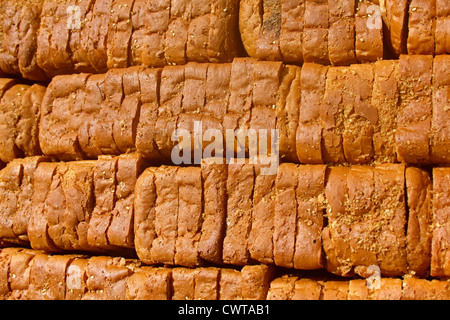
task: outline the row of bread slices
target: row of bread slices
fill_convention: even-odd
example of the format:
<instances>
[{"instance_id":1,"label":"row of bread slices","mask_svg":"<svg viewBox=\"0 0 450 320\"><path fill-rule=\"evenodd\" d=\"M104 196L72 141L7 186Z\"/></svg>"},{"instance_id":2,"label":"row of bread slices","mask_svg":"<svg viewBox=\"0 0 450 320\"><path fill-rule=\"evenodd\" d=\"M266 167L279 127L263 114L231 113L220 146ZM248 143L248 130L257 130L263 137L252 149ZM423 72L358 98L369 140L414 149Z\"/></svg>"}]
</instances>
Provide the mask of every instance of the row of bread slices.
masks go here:
<instances>
[{"instance_id":1,"label":"row of bread slices","mask_svg":"<svg viewBox=\"0 0 450 320\"><path fill-rule=\"evenodd\" d=\"M283 161L308 164L329 163L366 164L370 163L397 162L428 164L450 164L450 97L449 56L412 56L402 55L399 59L346 67L330 67L306 63L301 68L276 62L258 61L248 58L237 58L231 64L191 64L151 69L136 67L112 70L100 75L84 74L56 76L48 86L17 84L16 80L4 79L0 80L0 160L8 162L17 157L45 154L64 160L96 159L100 155L115 155L136 151L153 161L170 161L174 147L178 145L176 130L184 129L189 135L183 138L183 152L189 155L199 138L204 152L208 148L210 155L225 156L223 150L236 152L235 142L247 148L247 156L252 155L249 146L252 140L260 145L265 137L269 146L267 154L278 154ZM238 138L238 128L243 130Z\"/></svg>"},{"instance_id":2,"label":"row of bread slices","mask_svg":"<svg viewBox=\"0 0 450 320\"><path fill-rule=\"evenodd\" d=\"M238 28L238 13L239 1L204 1L194 0L189 2L165 0L157 1L147 0L3 0L0 6L0 70L8 74L22 75L26 79L41 81L47 80L57 74L70 74L80 72L103 72L109 69L139 65L157 67L172 64L184 64L189 61L206 62L221 62L230 61L242 51Z\"/></svg>"},{"instance_id":3,"label":"row of bread slices","mask_svg":"<svg viewBox=\"0 0 450 320\"><path fill-rule=\"evenodd\" d=\"M264 60L275 60L293 63L311 62L336 65L347 65L358 62L376 61L385 57L399 56L401 54L450 54L450 13L447 0L387 0L383 1L373 0L307 0L303 1L273 0L240 0L239 27L245 49L250 56Z\"/></svg>"},{"instance_id":4,"label":"row of bread slices","mask_svg":"<svg viewBox=\"0 0 450 320\"><path fill-rule=\"evenodd\" d=\"M173 64L184 64L190 61L203 62L229 62L235 57L243 55L241 36L250 57L295 63L310 62L339 65L378 60L384 58L384 42L397 56L402 53L435 55L450 53L450 18L446 0L400 0L375 1L333 0L297 0L293 1L251 0L176 1L128 0L34 0L28 1L5 0L0 5L0 70L8 74L16 74L32 80L47 80L57 74L70 74L80 72L104 72L109 69L141 65L155 67Z\"/></svg>"},{"instance_id":5,"label":"row of bread slices","mask_svg":"<svg viewBox=\"0 0 450 320\"><path fill-rule=\"evenodd\" d=\"M148 167L139 154L128 154L116 157L104 156L95 161L51 162L43 157L16 159L0 172L0 238L3 246L16 243L51 252L107 252L117 254L136 254L145 263L194 267L211 263L243 266L255 262L305 270L324 268L337 275L370 277L372 265L378 266L383 276L401 276L407 274L444 278L450 275L449 253L450 236L449 229L450 168L434 168L432 172L399 164L384 164L373 166L339 166L282 164L271 173L267 163L253 163L249 160L228 164L221 158L212 158L203 161L201 166L182 167L170 166Z\"/></svg>"},{"instance_id":6,"label":"row of bread slices","mask_svg":"<svg viewBox=\"0 0 450 320\"><path fill-rule=\"evenodd\" d=\"M272 268L261 265L245 266L239 269L208 267L195 268L169 267L153 267L142 265L138 260L115 257L99 256L88 257L80 255L50 255L37 250L16 248L5 248L0 251L0 299L21 300L96 300L100 299L115 300L284 300L435 300L448 300L450 296L450 280L428 280L409 277L403 278L382 278L371 284L361 279L340 281L328 280L318 280L277 275Z\"/></svg>"}]
</instances>

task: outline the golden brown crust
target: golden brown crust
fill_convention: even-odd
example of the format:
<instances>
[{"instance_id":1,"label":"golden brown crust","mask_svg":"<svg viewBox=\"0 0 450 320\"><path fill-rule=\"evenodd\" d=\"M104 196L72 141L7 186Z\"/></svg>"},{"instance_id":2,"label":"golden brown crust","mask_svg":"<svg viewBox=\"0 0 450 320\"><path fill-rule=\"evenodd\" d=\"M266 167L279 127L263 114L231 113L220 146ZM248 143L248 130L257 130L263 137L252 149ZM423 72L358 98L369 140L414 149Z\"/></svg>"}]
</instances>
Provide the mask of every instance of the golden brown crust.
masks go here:
<instances>
[{"instance_id":1,"label":"golden brown crust","mask_svg":"<svg viewBox=\"0 0 450 320\"><path fill-rule=\"evenodd\" d=\"M219 287L219 296L218 296L220 300L242 300L242 292L241 275L238 270L230 269L222 269L220 274Z\"/></svg>"},{"instance_id":2,"label":"golden brown crust","mask_svg":"<svg viewBox=\"0 0 450 320\"><path fill-rule=\"evenodd\" d=\"M301 106L299 114L299 122L296 135L296 147L298 159L302 163L323 163L322 150L322 134L323 126L321 122L322 98L324 94L325 90L326 75L329 67L324 67L317 64L304 63L301 72Z\"/></svg>"},{"instance_id":3,"label":"golden brown crust","mask_svg":"<svg viewBox=\"0 0 450 320\"><path fill-rule=\"evenodd\" d=\"M347 184L346 181L347 175L350 169L346 167L333 167L331 168L327 168L326 179L326 188L327 208L328 224L323 230L322 237L323 247L326 257L326 269L331 272L346 275L351 271L351 267L348 266L347 257L349 258L348 246L344 240L349 231L347 224L338 224L334 222L338 219L340 215L346 217L345 196L348 192Z\"/></svg>"},{"instance_id":4,"label":"golden brown crust","mask_svg":"<svg viewBox=\"0 0 450 320\"><path fill-rule=\"evenodd\" d=\"M329 59L332 65L349 65L356 62L355 47L355 14L356 10L354 1L346 0L344 1L330 0L328 1L329 13L328 48Z\"/></svg>"},{"instance_id":5,"label":"golden brown crust","mask_svg":"<svg viewBox=\"0 0 450 320\"><path fill-rule=\"evenodd\" d=\"M139 122L141 104L141 91L139 77L140 72L143 70L142 67L130 67L132 68L127 68L123 75L122 84L123 95L119 110L116 115L116 118L113 123L112 133L115 144L120 154L134 152L136 149L136 138L138 122Z\"/></svg>"},{"instance_id":6,"label":"golden brown crust","mask_svg":"<svg viewBox=\"0 0 450 320\"><path fill-rule=\"evenodd\" d=\"M66 270L66 285L65 300L81 300L88 291L86 281L87 283L87 276L86 272L88 267L88 260L80 256L72 260Z\"/></svg>"},{"instance_id":7,"label":"golden brown crust","mask_svg":"<svg viewBox=\"0 0 450 320\"><path fill-rule=\"evenodd\" d=\"M285 0L281 2L281 16L280 39L280 49L282 60L289 63L303 63L303 57L302 51L303 41L304 16L305 8L305 0Z\"/></svg>"},{"instance_id":8,"label":"golden brown crust","mask_svg":"<svg viewBox=\"0 0 450 320\"><path fill-rule=\"evenodd\" d=\"M40 145L43 153L50 156L58 156L61 160L78 159L83 159L83 154L79 145L78 134L78 129L81 122L82 113L75 112L80 106L77 102L84 94L85 85L87 77L86 73L69 77L61 76L55 77L48 87L41 106L41 112L39 136ZM79 117L74 117L75 113ZM70 115L70 122L68 119Z\"/></svg>"},{"instance_id":9,"label":"golden brown crust","mask_svg":"<svg viewBox=\"0 0 450 320\"><path fill-rule=\"evenodd\" d=\"M408 35L407 46L408 54L429 54L434 55L435 43L435 28L436 6L436 1L422 0L411 0L409 7Z\"/></svg>"},{"instance_id":10,"label":"golden brown crust","mask_svg":"<svg viewBox=\"0 0 450 320\"><path fill-rule=\"evenodd\" d=\"M23 210L19 211L20 215L17 219L17 230L24 229L33 248L59 252L64 251L82 251L91 252L106 251L127 254L126 248L132 248L134 241L133 219L134 213L134 190L137 178L141 173L143 166L141 155L131 154L115 158L111 157L103 157L97 161L86 161L63 163L42 162L49 159L35 157L39 164L32 177L28 167L31 163L24 162L24 168L27 173L28 178L34 178L34 187L31 191L24 183L21 188L24 195L28 194L33 197L33 201L29 208L24 204ZM18 240L23 238L22 234L17 236Z\"/></svg>"},{"instance_id":11,"label":"golden brown crust","mask_svg":"<svg viewBox=\"0 0 450 320\"><path fill-rule=\"evenodd\" d=\"M110 249L107 231L112 219L112 212L115 206L115 189L118 184L116 175L117 171L117 165L118 159L108 156L102 156L97 160L93 179L94 177L94 194L96 199L95 204L89 223L89 227L87 235L89 244L102 249Z\"/></svg>"},{"instance_id":12,"label":"golden brown crust","mask_svg":"<svg viewBox=\"0 0 450 320\"><path fill-rule=\"evenodd\" d=\"M404 274L407 270L405 243L406 239L404 232L406 225L406 213L405 192L404 188L405 184L405 166L398 164L382 164L375 167L375 188L377 196L376 200L379 205L378 209L382 216L383 225L382 226L379 240L380 252L377 256L382 274L393 275Z\"/></svg>"},{"instance_id":13,"label":"golden brown crust","mask_svg":"<svg viewBox=\"0 0 450 320\"><path fill-rule=\"evenodd\" d=\"M244 129L248 129L252 105L253 85L253 74L254 76L253 68L254 60L250 58L238 58L233 61L231 68L230 85L230 95L228 107L223 122L223 128L235 130L239 128ZM229 147L227 142L227 149L234 150L234 146Z\"/></svg>"},{"instance_id":14,"label":"golden brown crust","mask_svg":"<svg viewBox=\"0 0 450 320\"><path fill-rule=\"evenodd\" d=\"M360 279L349 280L349 285L347 299L350 300L367 300L369 296L369 290L367 285L366 280Z\"/></svg>"},{"instance_id":15,"label":"golden brown crust","mask_svg":"<svg viewBox=\"0 0 450 320\"><path fill-rule=\"evenodd\" d=\"M17 210L14 215L12 223L12 230L16 238L14 242L22 244L28 244L29 242L27 229L33 209L33 198L35 190L34 184L35 180L35 173L38 166L41 162L48 161L48 158L40 156L36 156L18 160L21 162L21 174L20 189L17 201Z\"/></svg>"},{"instance_id":16,"label":"golden brown crust","mask_svg":"<svg viewBox=\"0 0 450 320\"><path fill-rule=\"evenodd\" d=\"M156 197L155 174L155 168L147 168L139 177L136 183L135 190L135 199L134 203L135 207L134 222L134 246L139 259L145 263L149 264L153 263L151 252L152 243L156 236L155 225L155 218L156 210L155 212Z\"/></svg>"},{"instance_id":17,"label":"golden brown crust","mask_svg":"<svg viewBox=\"0 0 450 320\"><path fill-rule=\"evenodd\" d=\"M274 227L275 205L275 187L276 175L264 175L262 169L269 167L266 165L255 165L255 182L253 196L253 207L251 227L248 243L248 248L252 259L253 259L262 263L273 264L273 237Z\"/></svg>"},{"instance_id":18,"label":"golden brown crust","mask_svg":"<svg viewBox=\"0 0 450 320\"><path fill-rule=\"evenodd\" d=\"M29 296L31 300L65 300L65 289L66 285L65 276L67 267L74 258L72 255L56 256L48 256L44 254L37 254L33 259L33 263L30 270L30 277Z\"/></svg>"},{"instance_id":19,"label":"golden brown crust","mask_svg":"<svg viewBox=\"0 0 450 320\"><path fill-rule=\"evenodd\" d=\"M435 54L440 55L446 53L450 53L450 20L449 9L447 4L445 0L436 0L436 11L435 34Z\"/></svg>"},{"instance_id":20,"label":"golden brown crust","mask_svg":"<svg viewBox=\"0 0 450 320\"><path fill-rule=\"evenodd\" d=\"M388 43L391 48L393 54L397 57L407 52L407 41L408 19L407 21L410 0L386 0L386 5L387 19L389 28L388 37Z\"/></svg>"},{"instance_id":21,"label":"golden brown crust","mask_svg":"<svg viewBox=\"0 0 450 320\"><path fill-rule=\"evenodd\" d=\"M396 151L395 133L397 125L397 121L399 98L399 88L398 61L392 60L379 60L374 65L374 80L371 104L377 108L378 114L378 121L374 129L373 140L374 153L375 161L380 163L385 162L396 162L397 158Z\"/></svg>"},{"instance_id":22,"label":"golden brown crust","mask_svg":"<svg viewBox=\"0 0 450 320\"><path fill-rule=\"evenodd\" d=\"M403 280L402 296L402 300L448 300L450 297L449 292L449 281L429 280L413 278L407 278Z\"/></svg>"},{"instance_id":23,"label":"golden brown crust","mask_svg":"<svg viewBox=\"0 0 450 320\"><path fill-rule=\"evenodd\" d=\"M218 63L229 62L242 52L238 27L238 2L234 0L215 2L190 2L186 4L179 1L163 0L158 1L140 0L85 0L79 1L65 0L5 1L0 9L0 14L4 23L0 28L0 36L3 48L0 52L0 70L8 74L21 75L25 78L37 81L46 81L59 74L71 74L79 72L104 72L108 69L135 66L158 67L174 64L184 64L189 61Z\"/></svg>"},{"instance_id":24,"label":"golden brown crust","mask_svg":"<svg viewBox=\"0 0 450 320\"><path fill-rule=\"evenodd\" d=\"M0 70L9 74L21 74L18 65L18 61L16 52L18 51L20 38L19 35L20 15L21 11L21 4L17 2L9 2L5 1L0 5L1 15L0 34L1 40L0 63Z\"/></svg>"},{"instance_id":25,"label":"golden brown crust","mask_svg":"<svg viewBox=\"0 0 450 320\"><path fill-rule=\"evenodd\" d=\"M38 31L40 27L40 16L42 8L42 0L31 1L32 6L28 0L27 5L22 7L22 17L19 29L21 40L21 45L19 45L19 50L18 54L19 66L21 73L24 78L36 81L44 81L49 78L42 69L38 66L37 59L37 43Z\"/></svg>"},{"instance_id":26,"label":"golden brown crust","mask_svg":"<svg viewBox=\"0 0 450 320\"><path fill-rule=\"evenodd\" d=\"M42 154L40 147L38 138L39 136L39 125L41 104L46 91L45 87L39 84L35 84L28 88L23 97L18 111L19 115L19 119L17 123L17 135L15 141L16 146L23 151L24 156L28 156L28 157Z\"/></svg>"},{"instance_id":27,"label":"golden brown crust","mask_svg":"<svg viewBox=\"0 0 450 320\"><path fill-rule=\"evenodd\" d=\"M297 277L293 276L288 276L284 275L286 276L279 277L275 279L270 282L270 287L268 291L267 300L290 300L292 295Z\"/></svg>"},{"instance_id":28,"label":"golden brown crust","mask_svg":"<svg viewBox=\"0 0 450 320\"><path fill-rule=\"evenodd\" d=\"M280 43L281 21L281 9L280 0L262 0L262 15L261 28L257 39L256 48L256 55L264 60L281 60Z\"/></svg>"},{"instance_id":29,"label":"golden brown crust","mask_svg":"<svg viewBox=\"0 0 450 320\"><path fill-rule=\"evenodd\" d=\"M431 178L426 171L412 167L408 167L405 172L405 176L407 195L408 219L406 244L408 267L411 273L419 277L426 277L429 272L431 253L432 223L432 183Z\"/></svg>"},{"instance_id":30,"label":"golden brown crust","mask_svg":"<svg viewBox=\"0 0 450 320\"><path fill-rule=\"evenodd\" d=\"M219 285L220 269L212 267L207 268L198 268L195 270L195 274L194 278L195 282L194 297L195 300L217 300L219 293Z\"/></svg>"},{"instance_id":31,"label":"golden brown crust","mask_svg":"<svg viewBox=\"0 0 450 320\"><path fill-rule=\"evenodd\" d=\"M222 262L222 248L225 229L225 223L227 210L226 187L227 183L228 165L213 163L214 159L203 159L201 166L202 173L203 203L203 221L200 240L198 247L200 258L217 263Z\"/></svg>"},{"instance_id":32,"label":"golden brown crust","mask_svg":"<svg viewBox=\"0 0 450 320\"><path fill-rule=\"evenodd\" d=\"M61 250L84 250L88 251L91 249L87 239L87 235L89 219L94 205L94 197L93 170L96 162L88 161L83 162L65 163L59 164L54 175L46 201L48 208L45 218L47 225L47 233L53 244ZM39 218L39 212L34 211L33 214L38 215L35 219Z\"/></svg>"},{"instance_id":33,"label":"golden brown crust","mask_svg":"<svg viewBox=\"0 0 450 320\"><path fill-rule=\"evenodd\" d=\"M155 133L156 121L159 107L158 94L160 90L161 69L144 69L139 74L139 83L141 95L140 99L141 103L136 135L136 151L142 154L146 158L153 158L158 159L160 157L155 139Z\"/></svg>"},{"instance_id":34,"label":"golden brown crust","mask_svg":"<svg viewBox=\"0 0 450 320\"><path fill-rule=\"evenodd\" d=\"M364 65L352 65L345 72L345 77L343 80L342 96L344 119L344 127L342 135L344 153L346 161L353 164L362 164L370 162L374 158L373 139L374 127L378 121L378 112L377 107L371 104L372 91L374 79L373 72L373 66Z\"/></svg>"},{"instance_id":35,"label":"golden brown crust","mask_svg":"<svg viewBox=\"0 0 450 320\"><path fill-rule=\"evenodd\" d=\"M49 195L53 178L56 173L57 165L56 163L47 163L43 162L38 166L35 172L35 179L34 186L35 190L32 201L33 207L27 231L30 244L33 249L40 249L49 252L56 251L57 247L53 243L47 232L47 227L48 227L46 219L48 208L45 204Z\"/></svg>"},{"instance_id":36,"label":"golden brown crust","mask_svg":"<svg viewBox=\"0 0 450 320\"><path fill-rule=\"evenodd\" d=\"M328 1L314 0L305 0L304 24L303 37L302 41L303 47L303 58L304 62L312 62L322 64L329 64L330 62L328 48L328 31L329 27L328 12L329 8Z\"/></svg>"},{"instance_id":37,"label":"golden brown crust","mask_svg":"<svg viewBox=\"0 0 450 320\"><path fill-rule=\"evenodd\" d=\"M178 268L174 268L172 271L172 285L173 291L172 300L194 300L194 295L195 286L194 277L195 269Z\"/></svg>"},{"instance_id":38,"label":"golden brown crust","mask_svg":"<svg viewBox=\"0 0 450 320\"><path fill-rule=\"evenodd\" d=\"M446 278L450 276L449 252L448 248L449 230L448 222L449 210L449 190L449 177L450 177L448 168L433 168L433 224L434 226L432 240L431 272L431 276Z\"/></svg>"},{"instance_id":39,"label":"golden brown crust","mask_svg":"<svg viewBox=\"0 0 450 320\"><path fill-rule=\"evenodd\" d=\"M343 139L342 135L344 128L344 110L345 104L343 97L346 93L345 88L348 69L347 67L336 67L328 69L326 76L325 91L323 99L324 103L320 105L321 118L323 123L322 140L322 151L323 161L326 163L338 163L345 162L345 158L343 146Z\"/></svg>"},{"instance_id":40,"label":"golden brown crust","mask_svg":"<svg viewBox=\"0 0 450 320\"><path fill-rule=\"evenodd\" d=\"M8 241L9 237L12 241L14 237L13 224L14 216L20 203L18 202L20 193L21 180L23 168L22 167L21 160L15 160L8 164L5 168L0 171L1 190L0 194L1 220L0 226L1 242Z\"/></svg>"},{"instance_id":41,"label":"golden brown crust","mask_svg":"<svg viewBox=\"0 0 450 320\"><path fill-rule=\"evenodd\" d=\"M86 273L87 280L86 281L87 293L83 296L82 300L124 300L126 297L126 286L127 280L132 273L132 270L125 265L126 262L124 258L114 257L97 256L89 258Z\"/></svg>"},{"instance_id":42,"label":"golden brown crust","mask_svg":"<svg viewBox=\"0 0 450 320\"><path fill-rule=\"evenodd\" d=\"M276 200L275 205L274 228L273 240L274 244L274 261L276 265L286 267L293 267L295 246L295 233L297 217L297 209L296 190L298 182L298 178L297 165L289 163L284 163L279 166L275 184Z\"/></svg>"},{"instance_id":43,"label":"golden brown crust","mask_svg":"<svg viewBox=\"0 0 450 320\"><path fill-rule=\"evenodd\" d=\"M396 140L398 160L410 163L428 163L430 160L430 134L432 103L432 89L433 60L432 56L411 55L402 55L399 60L400 94L401 104L397 120Z\"/></svg>"},{"instance_id":44,"label":"golden brown crust","mask_svg":"<svg viewBox=\"0 0 450 320\"><path fill-rule=\"evenodd\" d=\"M200 258L198 252L199 241L201 234L201 229L203 221L202 212L202 185L201 168L187 167L185 168L179 168L176 175L176 180L178 184L178 207L179 205L177 220L177 236L175 246L175 250L174 263L178 265L189 266L191 267L200 265Z\"/></svg>"},{"instance_id":45,"label":"golden brown crust","mask_svg":"<svg viewBox=\"0 0 450 320\"><path fill-rule=\"evenodd\" d=\"M262 300L266 299L270 281L273 276L273 270L270 266L264 265L245 265L241 270L241 284L242 300Z\"/></svg>"},{"instance_id":46,"label":"golden brown crust","mask_svg":"<svg viewBox=\"0 0 450 320\"><path fill-rule=\"evenodd\" d=\"M450 97L450 77L447 71L450 66L450 58L448 55L436 56L433 62L433 72L432 111L430 139L431 145L431 153L430 158L433 163L446 163L450 161L450 111L448 104Z\"/></svg>"},{"instance_id":47,"label":"golden brown crust","mask_svg":"<svg viewBox=\"0 0 450 320\"><path fill-rule=\"evenodd\" d=\"M447 300L448 296L449 282L444 280L430 280L408 277L403 279L397 278L380 278L373 284L361 279L356 279L348 281L344 280L318 280L285 275L276 278L271 281L267 299L272 300L379 300Z\"/></svg>"},{"instance_id":48,"label":"golden brown crust","mask_svg":"<svg viewBox=\"0 0 450 320\"><path fill-rule=\"evenodd\" d=\"M325 195L325 181L326 165L306 165L298 167L298 182L296 191L297 209L295 244L295 249L293 261L294 268L299 269L318 269L323 267L322 246L322 232L324 223Z\"/></svg>"},{"instance_id":49,"label":"golden brown crust","mask_svg":"<svg viewBox=\"0 0 450 320\"><path fill-rule=\"evenodd\" d=\"M193 151L193 132L197 121L201 121L203 134L208 129L217 129L223 139L227 130L248 129L266 129L268 137L272 135L271 129L278 129L280 159L284 161L309 164L332 163L366 164L398 161L415 164L446 163L447 154L445 144L447 132L445 118L446 77L442 73L446 65L446 58L417 55L401 56L400 60L378 61L374 64L358 64L347 67L327 67L306 63L301 67L284 65L280 62L257 61L251 58L238 58L231 64L220 65L191 63L184 66L171 66L153 70L136 67L108 71L105 75L91 75L85 74L55 77L48 87L42 100L40 115L34 114L35 123L40 116L39 144L44 154L58 157L62 160L78 160L95 158L103 154L117 155L138 150L146 158L157 161L169 160L173 149L177 143L171 139L175 129L186 129L191 135L191 151ZM226 141L225 150L237 152L236 136L231 136L232 140ZM202 151L213 149L206 137L202 138ZM30 101L22 99L25 111ZM249 155L249 144L245 143L245 153Z\"/></svg>"},{"instance_id":50,"label":"golden brown crust","mask_svg":"<svg viewBox=\"0 0 450 320\"><path fill-rule=\"evenodd\" d=\"M6 91L0 101L0 135L1 139L0 148L0 161L9 162L16 158L23 157L23 151L16 145L16 140L18 133L17 129L19 120L18 114L23 110L19 110L27 108L22 103L22 97L28 90L30 86L22 84L16 84Z\"/></svg>"},{"instance_id":51,"label":"golden brown crust","mask_svg":"<svg viewBox=\"0 0 450 320\"><path fill-rule=\"evenodd\" d=\"M364 277L372 275L369 268L372 264L380 268L381 274L390 276L405 274L407 270L406 251L405 252L406 239L404 235L406 220L404 181L404 166L393 164L377 165L375 168L354 166L350 168L342 167L333 167L329 169L326 188L328 223L323 232L323 245L327 260L327 270L342 276L350 276L354 272Z\"/></svg>"},{"instance_id":52,"label":"golden brown crust","mask_svg":"<svg viewBox=\"0 0 450 320\"><path fill-rule=\"evenodd\" d=\"M125 248L133 248L134 236L134 231L133 227L135 187L138 178L142 172L144 167L144 163L140 154L125 154L118 157L117 158L116 184L117 183L115 194L115 206L112 211L111 220L107 233L109 244L113 246Z\"/></svg>"},{"instance_id":53,"label":"golden brown crust","mask_svg":"<svg viewBox=\"0 0 450 320\"><path fill-rule=\"evenodd\" d=\"M241 269L207 267L201 268L181 268L153 267L142 265L137 259L125 259L120 257L68 255L49 255L36 250L17 248L3 248L0 253L0 279L5 280L6 286L0 286L0 295L2 299L19 300L40 299L57 300L137 300L141 299L152 300L226 300L240 300L238 299L261 300L266 299L270 282L273 278L273 269L263 265L246 266Z\"/></svg>"},{"instance_id":54,"label":"golden brown crust","mask_svg":"<svg viewBox=\"0 0 450 320\"><path fill-rule=\"evenodd\" d=\"M134 273L127 279L126 288L126 300L170 300L170 295L171 269L147 267L142 267L138 272Z\"/></svg>"},{"instance_id":55,"label":"golden brown crust","mask_svg":"<svg viewBox=\"0 0 450 320\"><path fill-rule=\"evenodd\" d=\"M283 69L281 74L280 83L278 90L278 97L276 105L276 127L278 131L279 150L285 161L294 162L298 162L298 158L296 152L296 142L295 142L300 108L299 108L301 93L301 67L286 65Z\"/></svg>"},{"instance_id":56,"label":"golden brown crust","mask_svg":"<svg viewBox=\"0 0 450 320\"><path fill-rule=\"evenodd\" d=\"M359 62L374 62L383 57L383 30L381 12L380 7L375 5L370 1L360 1L357 6L355 18L355 53Z\"/></svg>"},{"instance_id":57,"label":"golden brown crust","mask_svg":"<svg viewBox=\"0 0 450 320\"><path fill-rule=\"evenodd\" d=\"M0 15L2 22L0 25L0 37L1 41L0 58L0 70L8 74L21 75L25 78L37 81L41 81L46 79L45 73L36 65L37 34L39 28L40 18L43 0L34 0L32 1L3 1L0 10Z\"/></svg>"},{"instance_id":58,"label":"golden brown crust","mask_svg":"<svg viewBox=\"0 0 450 320\"><path fill-rule=\"evenodd\" d=\"M176 183L176 175L178 168L163 166L157 169L155 173L155 182L157 198L156 197L155 212L155 228L156 236L152 243L151 252L152 260L168 264L174 264L175 246L177 235L177 219L179 207L178 202L178 186Z\"/></svg>"},{"instance_id":59,"label":"golden brown crust","mask_svg":"<svg viewBox=\"0 0 450 320\"><path fill-rule=\"evenodd\" d=\"M248 239L251 228L252 206L252 199L254 187L254 166L246 161L242 161L228 165L227 192L227 206L226 227L222 254L224 263L229 263L239 265L244 265L248 264L250 257L248 249Z\"/></svg>"}]
</instances>

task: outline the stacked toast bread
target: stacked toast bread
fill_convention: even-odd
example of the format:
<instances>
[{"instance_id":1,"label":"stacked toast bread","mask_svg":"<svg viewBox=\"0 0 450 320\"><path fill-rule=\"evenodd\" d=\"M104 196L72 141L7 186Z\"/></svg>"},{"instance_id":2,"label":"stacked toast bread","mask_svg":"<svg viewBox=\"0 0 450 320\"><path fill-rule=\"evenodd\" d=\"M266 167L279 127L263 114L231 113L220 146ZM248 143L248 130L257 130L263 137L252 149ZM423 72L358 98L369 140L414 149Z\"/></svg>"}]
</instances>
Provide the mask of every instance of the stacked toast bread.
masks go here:
<instances>
[{"instance_id":1,"label":"stacked toast bread","mask_svg":"<svg viewBox=\"0 0 450 320\"><path fill-rule=\"evenodd\" d=\"M450 299L450 48L450 8L445 0L361 0L357 1L311 0L4 0L0 5L0 299L41 300L141 299L272 300L419 300Z\"/></svg>"}]
</instances>

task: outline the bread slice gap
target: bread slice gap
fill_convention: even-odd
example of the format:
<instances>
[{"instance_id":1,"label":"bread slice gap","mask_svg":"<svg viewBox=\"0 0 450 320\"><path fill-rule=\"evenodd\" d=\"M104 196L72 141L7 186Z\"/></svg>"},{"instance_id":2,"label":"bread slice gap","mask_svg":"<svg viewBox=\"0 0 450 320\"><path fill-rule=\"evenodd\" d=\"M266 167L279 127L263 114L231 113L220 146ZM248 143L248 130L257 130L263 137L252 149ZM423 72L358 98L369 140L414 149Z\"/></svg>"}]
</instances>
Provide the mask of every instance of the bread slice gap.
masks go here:
<instances>
[{"instance_id":1,"label":"bread slice gap","mask_svg":"<svg viewBox=\"0 0 450 320\"><path fill-rule=\"evenodd\" d=\"M397 129L396 134L397 156L399 161L416 164L425 164L430 162L430 134L432 114L432 90L433 60L433 56L413 55L402 55L399 60L400 90L400 94L401 104L397 118Z\"/></svg>"}]
</instances>

